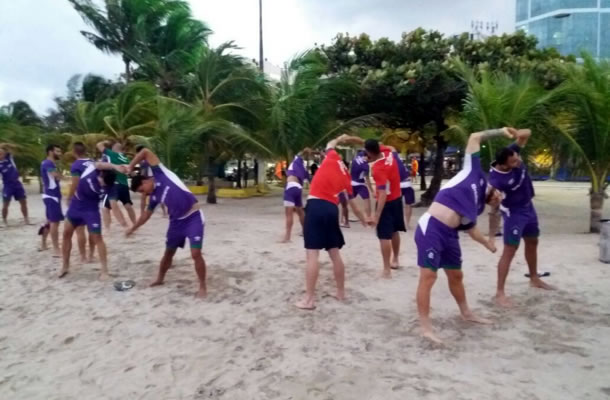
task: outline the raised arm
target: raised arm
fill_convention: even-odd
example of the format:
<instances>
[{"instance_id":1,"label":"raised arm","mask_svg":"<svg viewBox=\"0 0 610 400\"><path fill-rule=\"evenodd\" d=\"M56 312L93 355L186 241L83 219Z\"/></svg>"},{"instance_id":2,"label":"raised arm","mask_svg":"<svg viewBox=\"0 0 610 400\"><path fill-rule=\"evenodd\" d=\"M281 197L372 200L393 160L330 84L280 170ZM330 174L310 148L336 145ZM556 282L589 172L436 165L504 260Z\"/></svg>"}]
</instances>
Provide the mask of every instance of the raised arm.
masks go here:
<instances>
[{"instance_id":1,"label":"raised arm","mask_svg":"<svg viewBox=\"0 0 610 400\"><path fill-rule=\"evenodd\" d=\"M109 163L103 162L96 162L95 164L95 168L99 170L114 170L120 173L125 173L127 168L123 165L117 165Z\"/></svg>"},{"instance_id":2,"label":"raised arm","mask_svg":"<svg viewBox=\"0 0 610 400\"><path fill-rule=\"evenodd\" d=\"M510 128L503 128L499 129L492 129L479 132L473 133L469 136L466 148L466 154L472 154L476 153L480 151L481 142L489 139L499 137L514 138L514 129Z\"/></svg>"},{"instance_id":3,"label":"raised arm","mask_svg":"<svg viewBox=\"0 0 610 400\"><path fill-rule=\"evenodd\" d=\"M361 138L357 136L352 136L345 134L342 135L332 140L327 143L326 149L335 148L337 145L344 144L365 145L364 144L365 141Z\"/></svg>"},{"instance_id":4,"label":"raised arm","mask_svg":"<svg viewBox=\"0 0 610 400\"><path fill-rule=\"evenodd\" d=\"M159 165L160 161L158 157L148 148L144 148L135 156L127 167L130 172L134 167L144 160L152 167Z\"/></svg>"},{"instance_id":5,"label":"raised arm","mask_svg":"<svg viewBox=\"0 0 610 400\"><path fill-rule=\"evenodd\" d=\"M531 136L531 130L529 129L520 129L518 130L513 130L514 132L514 136L516 139L516 144L521 148L525 146Z\"/></svg>"},{"instance_id":6,"label":"raised arm","mask_svg":"<svg viewBox=\"0 0 610 400\"><path fill-rule=\"evenodd\" d=\"M101 141L96 144L96 147L103 155L106 149L106 146L108 142L106 141Z\"/></svg>"}]
</instances>

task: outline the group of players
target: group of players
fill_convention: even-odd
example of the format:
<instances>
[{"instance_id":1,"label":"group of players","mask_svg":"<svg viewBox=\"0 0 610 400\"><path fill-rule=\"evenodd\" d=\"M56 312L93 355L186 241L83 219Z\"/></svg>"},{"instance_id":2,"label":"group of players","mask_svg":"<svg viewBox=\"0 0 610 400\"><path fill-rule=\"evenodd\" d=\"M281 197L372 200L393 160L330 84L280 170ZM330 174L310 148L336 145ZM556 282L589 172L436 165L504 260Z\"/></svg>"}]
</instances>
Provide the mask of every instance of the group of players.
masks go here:
<instances>
[{"instance_id":1,"label":"group of players","mask_svg":"<svg viewBox=\"0 0 610 400\"><path fill-rule=\"evenodd\" d=\"M443 186L428 209L418 221L415 239L420 276L416 295L418 312L423 335L433 341L441 342L434 331L429 317L431 292L439 269L444 269L448 278L449 288L458 305L462 318L467 321L486 324L491 322L474 314L468 306L463 283L462 259L458 233L463 230L492 253L496 252L495 239L500 217L496 210L502 210L504 249L498 265L497 289L495 299L498 305L510 308L512 304L505 294L505 283L512 260L522 239L525 244L525 256L528 266L531 286L549 290L554 288L541 280L537 272L538 219L532 201L534 194L532 182L520 157L521 148L526 145L532 131L526 129L501 128L474 133L469 136L465 154L463 169ZM399 268L400 235L409 223L414 195L406 170L395 149L384 145L373 139L365 140L355 136L343 135L327 143L324 159L312 180L305 210L301 199L303 182L309 177L303 164L303 156L307 156L308 149L296 156L287 172L288 177L284 197L286 216L286 230L284 241L290 240L294 212L298 214L302 222L306 254L306 296L295 305L300 309L315 310L315 288L319 272L319 252L326 249L332 262L337 290L335 297L342 301L345 297L345 267L339 251L345 243L340 225L339 204L346 201L364 226L375 227L380 244L383 264L382 278L391 278L393 269ZM482 141L494 138L509 138L515 140L513 144L499 151L487 178L482 167L479 153ZM358 152L349 171L335 148L339 145L354 145L365 149ZM477 227L477 218L485 209L487 203L491 206L489 238L485 237ZM375 184L376 208L372 210L369 203L372 188L369 178L369 163ZM356 196L365 200L365 213L361 211ZM403 198L406 207L403 214Z\"/></svg>"},{"instance_id":2,"label":"group of players","mask_svg":"<svg viewBox=\"0 0 610 400\"><path fill-rule=\"evenodd\" d=\"M62 153L60 146L49 145L46 150L46 159L42 161L40 169L43 191L42 197L45 208L46 222L39 231L42 236L41 250L47 250L47 236L51 236L54 256L62 259L62 267L58 277L62 278L70 272L70 259L73 235L76 231L79 250L83 261L92 261L96 248L101 266L99 278L103 281L109 277L106 246L102 234L102 214L99 205L104 204L103 208L105 227L110 228L110 208L120 224L127 228L125 236L130 236L150 219L159 203L168 209L169 223L166 240L166 249L161 261L157 277L151 286L162 285L178 247L183 247L188 237L200 285L196 297L205 297L207 293L206 284L206 266L201 252L204 228L204 217L196 198L176 175L161 164L159 158L147 148L139 148L134 158L130 162L118 143L101 142L95 147L103 153L101 162L87 158L87 149L83 143L78 142L73 145L75 160L71 166L72 181L68 197L68 207L65 217L62 208L61 175L56 162L61 159ZM3 178L3 222L7 224L8 207L12 199L19 201L25 221L29 225L26 197L12 154L14 148L7 144L0 144L0 172ZM131 190L142 195L141 213L137 220L130 197L128 177L131 173ZM131 223L130 228L119 208L118 201L123 202ZM60 247L59 236L59 226L64 220L63 239ZM89 236L89 253L87 257L85 227Z\"/></svg>"},{"instance_id":3,"label":"group of players","mask_svg":"<svg viewBox=\"0 0 610 400\"><path fill-rule=\"evenodd\" d=\"M484 211L486 204L502 212L504 232L504 249L498 265L496 301L501 306L512 306L504 288L511 263L522 238L525 244L525 256L529 269L531 286L544 289L554 289L539 278L537 271L538 219L532 201L534 194L532 182L520 157L520 152L532 133L526 129L501 128L474 133L468 139L462 170L442 187L427 211L419 220L415 236L420 276L416 295L418 312L423 335L433 341L440 342L433 330L429 317L431 292L439 269L444 269L448 278L449 288L459 307L461 315L467 322L490 323L485 319L477 316L469 309L463 284L462 261L458 232L463 231L491 252L496 253L495 236L499 222L499 213L490 212L490 233L488 239L476 228L477 217ZM47 223L42 229L42 250L46 249L46 235L50 234L55 255L63 258L60 278L69 273L72 236L76 231L82 259L92 261L94 248L98 249L102 279L108 278L107 253L102 234L100 200L105 197L120 223L128 226L118 209L118 200L124 204L132 224L125 234L130 235L147 222L158 204L166 205L170 220L166 241L166 248L153 286L162 284L178 247L183 247L188 237L200 285L197 297L206 297L206 266L201 251L205 219L196 198L176 175L161 164L158 157L148 149L140 148L131 162L121 151L120 145L103 142L96 145L105 158L97 162L86 157L87 150L82 143L75 143L73 149L76 159L71 168L72 180L60 254L59 225L64 219L61 205L60 174L56 165L61 156L61 148L52 145L47 148L47 158L40 164ZM383 266L381 277L392 278L392 270L399 268L400 232L405 232L411 217L411 207L416 200L409 176L396 150L373 139L365 140L355 136L343 135L327 143L323 161L311 180L303 162L312 150L306 149L294 159L288 169L284 198L286 229L283 241L290 241L295 212L302 224L306 254L306 295L295 306L308 310L315 310L315 289L318 276L320 250L327 250L333 265L337 289L335 298L345 300L345 268L340 252L345 243L339 221L339 203L346 202L365 227L375 227L380 244ZM11 198L19 200L25 221L29 224L25 195L9 145L0 144L0 171L4 181L2 214L5 224ZM487 178L481 165L479 152L482 141L499 137L515 139L514 143L498 152ZM352 162L350 172L335 148L339 145L352 145L362 148ZM128 174L132 174L131 190L142 194L142 205L148 204L136 219L128 191ZM305 209L302 200L302 188L306 180L312 181ZM370 198L373 191L369 175L370 171L375 184L376 208L371 207ZM85 252L85 225L88 229L90 248L89 258ZM364 213L360 208L357 196L364 201ZM109 215L104 218L108 228L110 222Z\"/></svg>"}]
</instances>

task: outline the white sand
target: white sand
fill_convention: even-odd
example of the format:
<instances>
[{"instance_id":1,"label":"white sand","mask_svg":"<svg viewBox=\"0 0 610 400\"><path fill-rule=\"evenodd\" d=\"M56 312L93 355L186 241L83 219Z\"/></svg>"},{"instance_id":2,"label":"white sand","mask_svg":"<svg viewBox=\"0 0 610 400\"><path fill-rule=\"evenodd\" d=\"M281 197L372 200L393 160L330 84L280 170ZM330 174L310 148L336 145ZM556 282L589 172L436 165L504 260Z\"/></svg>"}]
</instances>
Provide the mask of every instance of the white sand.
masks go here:
<instances>
[{"instance_id":1,"label":"white sand","mask_svg":"<svg viewBox=\"0 0 610 400\"><path fill-rule=\"evenodd\" d=\"M518 309L503 312L492 305L497 259L466 237L462 238L466 289L472 309L496 321L492 327L466 324L457 317L457 310L442 273L433 292L433 321L448 346L440 349L418 337L414 299L418 273L412 231L403 236L402 263L405 267L389 282L375 279L382 265L373 231L356 226L346 231L347 245L342 252L347 265L348 304L340 304L326 295L333 292L332 273L327 255L323 259L316 312L303 312L292 307L304 288L304 255L300 236L289 246L276 243L283 226L281 198L223 201L217 206L204 206L207 220L204 250L209 274L209 300L194 300L197 282L188 251L180 251L163 287L151 289L146 286L154 276L163 250L167 221L156 215L135 237L127 239L117 230L106 235L112 272L120 279L134 279L138 285L129 292L116 292L110 283L96 282L97 265L79 265L73 248L74 270L64 281L55 279L60 261L37 251L36 227L12 227L0 231L0 399L350 399L388 400L393 399L603 399L610 398L610 266L598 261L597 235L582 234L588 227L588 199L585 185L539 185L536 204L541 218L543 234L539 255L541 269L553 272L548 281L561 289L549 294L529 288L523 274L527 269L520 251L506 287L520 305ZM43 211L39 195L28 198L35 222L42 221ZM20 213L14 203L10 217L15 225ZM424 211L417 209L413 221Z\"/></svg>"}]
</instances>

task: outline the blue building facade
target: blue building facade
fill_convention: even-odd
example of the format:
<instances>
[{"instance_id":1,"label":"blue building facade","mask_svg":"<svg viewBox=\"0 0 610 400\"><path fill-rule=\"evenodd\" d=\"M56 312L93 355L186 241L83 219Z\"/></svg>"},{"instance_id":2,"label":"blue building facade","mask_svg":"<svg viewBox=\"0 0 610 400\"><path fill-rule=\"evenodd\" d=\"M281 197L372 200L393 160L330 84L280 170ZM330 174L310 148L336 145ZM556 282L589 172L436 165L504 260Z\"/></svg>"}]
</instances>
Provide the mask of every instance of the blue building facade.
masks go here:
<instances>
[{"instance_id":1,"label":"blue building facade","mask_svg":"<svg viewBox=\"0 0 610 400\"><path fill-rule=\"evenodd\" d=\"M602 58L610 58L610 0L516 0L516 28L521 29L538 38L540 47L554 47L563 55L572 54L580 57L581 50L586 50L594 56Z\"/></svg>"}]
</instances>

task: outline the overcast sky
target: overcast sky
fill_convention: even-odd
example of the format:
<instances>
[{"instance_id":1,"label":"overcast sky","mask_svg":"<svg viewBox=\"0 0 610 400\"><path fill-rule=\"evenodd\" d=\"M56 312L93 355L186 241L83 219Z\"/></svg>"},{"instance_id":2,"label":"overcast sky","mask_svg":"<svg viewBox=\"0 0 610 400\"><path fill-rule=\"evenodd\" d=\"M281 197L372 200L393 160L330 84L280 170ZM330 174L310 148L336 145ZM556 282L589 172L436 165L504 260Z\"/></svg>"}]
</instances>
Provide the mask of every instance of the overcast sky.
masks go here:
<instances>
[{"instance_id":1,"label":"overcast sky","mask_svg":"<svg viewBox=\"0 0 610 400\"><path fill-rule=\"evenodd\" d=\"M272 63L280 65L294 55L318 43L330 43L337 32L348 32L353 35L365 32L374 38L385 37L398 40L402 32L421 26L427 29L436 29L449 35L470 30L470 20L498 21L501 33L514 31L515 0L264 0L265 57ZM19 99L27 100L38 113L45 113L53 104L53 97L64 95L66 82L74 74L96 73L111 78L116 78L123 68L120 58L103 54L91 45L78 32L88 28L66 0L0 0L0 106ZM242 49L243 56L258 58L258 0L189 0L195 16L208 24L215 33L211 38L212 46L233 39Z\"/></svg>"}]
</instances>

